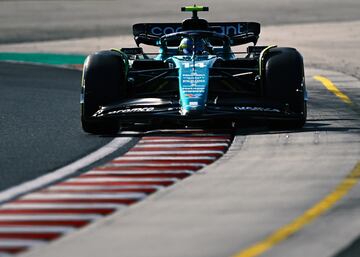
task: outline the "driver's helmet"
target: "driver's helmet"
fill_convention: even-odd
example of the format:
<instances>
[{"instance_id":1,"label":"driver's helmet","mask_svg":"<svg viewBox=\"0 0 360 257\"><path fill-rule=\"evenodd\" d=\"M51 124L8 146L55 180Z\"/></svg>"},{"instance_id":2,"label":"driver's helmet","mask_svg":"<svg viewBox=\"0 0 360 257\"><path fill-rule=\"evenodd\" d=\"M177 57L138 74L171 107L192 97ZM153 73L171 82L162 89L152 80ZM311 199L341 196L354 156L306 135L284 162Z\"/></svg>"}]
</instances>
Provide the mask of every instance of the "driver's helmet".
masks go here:
<instances>
[{"instance_id":1,"label":"driver's helmet","mask_svg":"<svg viewBox=\"0 0 360 257\"><path fill-rule=\"evenodd\" d=\"M203 39L199 39L194 41L193 39L186 37L182 39L180 43L179 48L180 53L182 53L186 55L190 55L194 53L193 52L194 50L196 54L201 54L204 52L205 48L205 43Z\"/></svg>"}]
</instances>

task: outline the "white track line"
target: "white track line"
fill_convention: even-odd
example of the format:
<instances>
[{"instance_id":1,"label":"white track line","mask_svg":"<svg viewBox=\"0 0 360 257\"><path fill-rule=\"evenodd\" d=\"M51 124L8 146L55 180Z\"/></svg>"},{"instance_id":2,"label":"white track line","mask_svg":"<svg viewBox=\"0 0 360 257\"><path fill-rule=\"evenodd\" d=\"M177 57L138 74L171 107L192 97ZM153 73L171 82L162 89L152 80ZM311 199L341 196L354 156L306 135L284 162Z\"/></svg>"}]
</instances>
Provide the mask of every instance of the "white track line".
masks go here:
<instances>
[{"instance_id":1,"label":"white track line","mask_svg":"<svg viewBox=\"0 0 360 257\"><path fill-rule=\"evenodd\" d=\"M122 163L110 162L103 166L98 167L100 168L105 167L135 167L139 166L144 167L167 167L171 168L171 166L186 166L203 167L207 166L207 164L201 163L195 163L197 162L191 163Z\"/></svg>"},{"instance_id":2,"label":"white track line","mask_svg":"<svg viewBox=\"0 0 360 257\"><path fill-rule=\"evenodd\" d=\"M141 190L142 189L160 189L164 188L163 186L149 185L138 185L118 186L111 185L103 186L99 186L79 185L75 185L77 186L71 185L65 185L59 186L55 185L46 189L46 192L56 190L75 190L81 191L88 190L107 190L126 189L137 189Z\"/></svg>"},{"instance_id":3,"label":"white track line","mask_svg":"<svg viewBox=\"0 0 360 257\"><path fill-rule=\"evenodd\" d=\"M137 171L141 171L146 171L155 173L156 172L160 173L163 172L184 172L191 171L193 170L183 169L171 169L171 167L167 167L169 168L165 170L160 169L156 169L156 167L152 169L148 168L140 170ZM110 170L105 169L108 167L104 167L101 169L96 171L103 172L98 174L101 174L106 175L106 172L116 171L121 172L121 171L124 172L131 173L136 171L137 170L126 170L118 169L120 170L115 169L115 167ZM79 177L79 179L86 179L89 177L85 177L81 176L83 177ZM86 175L90 173L88 173L83 174ZM72 181L73 179L69 180L67 181Z\"/></svg>"},{"instance_id":4,"label":"white track line","mask_svg":"<svg viewBox=\"0 0 360 257\"><path fill-rule=\"evenodd\" d=\"M173 182L177 182L179 180L176 178L96 178L88 177L85 177L81 178L77 178L68 180L67 182L77 182L81 183L81 182L85 183L94 182L159 182L159 183L167 181Z\"/></svg>"},{"instance_id":5,"label":"white track line","mask_svg":"<svg viewBox=\"0 0 360 257\"><path fill-rule=\"evenodd\" d=\"M139 193L105 193L101 194L101 193L94 194L74 193L75 194L67 193L49 194L43 193L36 193L32 194L29 194L20 199L32 200L49 199L59 200L66 199L140 199L144 198L147 194Z\"/></svg>"},{"instance_id":6,"label":"white track line","mask_svg":"<svg viewBox=\"0 0 360 257\"><path fill-rule=\"evenodd\" d=\"M215 147L224 146L226 147L230 144L224 143L192 143L190 144L138 144L134 147L137 148L150 148L154 147L165 148L172 148L181 147L185 148L192 147L201 147L205 148L210 147Z\"/></svg>"},{"instance_id":7,"label":"white track line","mask_svg":"<svg viewBox=\"0 0 360 257\"><path fill-rule=\"evenodd\" d=\"M99 203L81 204L75 203L71 204L57 203L52 204L46 203L19 203L15 204L8 204L1 207L1 209L13 210L22 209L118 209L124 207L128 205L118 204Z\"/></svg>"},{"instance_id":8,"label":"white track line","mask_svg":"<svg viewBox=\"0 0 360 257\"><path fill-rule=\"evenodd\" d=\"M29 240L11 239L1 239L0 242L0 247L29 247L37 245L41 245L48 242L37 240Z\"/></svg>"},{"instance_id":9,"label":"white track line","mask_svg":"<svg viewBox=\"0 0 360 257\"><path fill-rule=\"evenodd\" d=\"M91 171L86 173L86 175L127 175L142 174L146 175L147 174L180 174L185 173L189 174L193 174L196 172L185 170L170 170L152 171L147 170L141 171L143 170L137 171L126 171L118 170L120 171L114 170L116 171L110 170L112 171Z\"/></svg>"},{"instance_id":10,"label":"white track line","mask_svg":"<svg viewBox=\"0 0 360 257\"><path fill-rule=\"evenodd\" d=\"M202 138L194 138L184 139L186 140L179 138L175 138L173 139L142 139L142 140L138 142L142 144L145 143L150 143L148 142L154 143L171 142L169 143L176 142L180 142L186 144L187 144L190 142L195 142L199 143L204 142L230 142L230 139L220 139Z\"/></svg>"},{"instance_id":11,"label":"white track line","mask_svg":"<svg viewBox=\"0 0 360 257\"><path fill-rule=\"evenodd\" d=\"M58 220L65 221L79 221L77 220L86 221L92 221L103 217L102 215L90 214L32 214L20 214L22 215L14 214L8 214L6 215L0 215L0 221L60 221ZM1 238L0 243L2 240Z\"/></svg>"},{"instance_id":12,"label":"white track line","mask_svg":"<svg viewBox=\"0 0 360 257\"><path fill-rule=\"evenodd\" d=\"M18 234L27 233L68 233L77 230L72 227L68 226L11 226L5 225L7 226L0 226L0 233L20 233Z\"/></svg>"},{"instance_id":13,"label":"white track line","mask_svg":"<svg viewBox=\"0 0 360 257\"><path fill-rule=\"evenodd\" d=\"M159 155L176 154L183 154L191 156L191 155L196 154L224 154L224 151L212 150L198 150L180 151L138 151L137 151L133 149L126 153L126 156L132 155L150 155L155 156Z\"/></svg>"},{"instance_id":14,"label":"white track line","mask_svg":"<svg viewBox=\"0 0 360 257\"><path fill-rule=\"evenodd\" d=\"M26 182L19 185L6 190L0 193L0 203L6 201L7 201L27 192L32 191L39 188L72 174L78 170L87 166L101 159L122 147L124 145L131 141L132 138L126 137L122 137L120 138L116 138L107 144L96 151L66 166L31 181Z\"/></svg>"},{"instance_id":15,"label":"white track line","mask_svg":"<svg viewBox=\"0 0 360 257\"><path fill-rule=\"evenodd\" d=\"M122 156L115 159L116 160L155 160L153 161L160 160L192 160L195 162L198 160L214 160L218 159L216 157L208 156L200 156L196 157L192 156L177 156L173 155L175 156Z\"/></svg>"}]
</instances>

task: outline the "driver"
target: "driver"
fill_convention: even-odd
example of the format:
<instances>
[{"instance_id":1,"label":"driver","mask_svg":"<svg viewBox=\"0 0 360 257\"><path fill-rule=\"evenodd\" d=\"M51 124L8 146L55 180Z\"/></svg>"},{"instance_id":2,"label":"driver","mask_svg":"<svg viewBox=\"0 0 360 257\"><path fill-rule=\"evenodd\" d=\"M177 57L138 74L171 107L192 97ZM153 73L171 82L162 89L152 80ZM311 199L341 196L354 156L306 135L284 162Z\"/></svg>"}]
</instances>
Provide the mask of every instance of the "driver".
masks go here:
<instances>
[{"instance_id":1,"label":"driver","mask_svg":"<svg viewBox=\"0 0 360 257\"><path fill-rule=\"evenodd\" d=\"M202 39L195 40L195 43L193 39L186 37L182 39L178 48L179 48L179 52L186 55L192 55L195 50L195 54L205 54L208 52L205 52L206 45L204 40Z\"/></svg>"}]
</instances>

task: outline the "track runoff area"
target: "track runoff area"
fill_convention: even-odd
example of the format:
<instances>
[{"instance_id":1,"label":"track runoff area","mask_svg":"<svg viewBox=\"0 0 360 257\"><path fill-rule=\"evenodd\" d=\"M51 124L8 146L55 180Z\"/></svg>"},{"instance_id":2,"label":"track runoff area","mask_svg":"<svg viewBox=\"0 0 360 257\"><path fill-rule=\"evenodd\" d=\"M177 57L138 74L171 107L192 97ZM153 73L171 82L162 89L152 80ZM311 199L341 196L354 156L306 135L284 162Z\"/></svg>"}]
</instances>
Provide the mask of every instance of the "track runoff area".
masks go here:
<instances>
[{"instance_id":1,"label":"track runoff area","mask_svg":"<svg viewBox=\"0 0 360 257\"><path fill-rule=\"evenodd\" d=\"M145 136L125 154L116 158L105 164L94 168L76 176L71 177L51 185L37 185L42 188L30 192L3 204L0 208L0 256L5 255L17 254L25 251L32 247L45 244L114 212L127 207L144 199L151 194L170 186L190 176L220 158L228 149L232 141L232 134L216 134L191 130L189 131L177 131Z\"/></svg>"}]
</instances>

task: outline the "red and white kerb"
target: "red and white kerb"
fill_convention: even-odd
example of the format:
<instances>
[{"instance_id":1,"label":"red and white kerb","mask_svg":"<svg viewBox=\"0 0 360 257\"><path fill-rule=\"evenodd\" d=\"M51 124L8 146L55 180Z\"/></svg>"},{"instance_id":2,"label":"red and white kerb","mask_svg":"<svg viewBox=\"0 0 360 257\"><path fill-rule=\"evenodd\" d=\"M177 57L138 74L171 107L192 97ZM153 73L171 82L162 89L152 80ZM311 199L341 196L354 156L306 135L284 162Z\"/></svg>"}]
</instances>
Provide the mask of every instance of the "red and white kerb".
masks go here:
<instances>
[{"instance_id":1,"label":"red and white kerb","mask_svg":"<svg viewBox=\"0 0 360 257\"><path fill-rule=\"evenodd\" d=\"M185 135L145 136L131 149L125 155L121 156L102 166L97 167L80 175L25 195L8 203L3 204L0 208L0 256L16 254L25 251L31 247L44 244L82 227L96 220L139 201L158 190L171 185L195 173L220 157L227 151L232 139L230 135L219 135L199 134L195 136L190 135Z\"/></svg>"}]
</instances>

